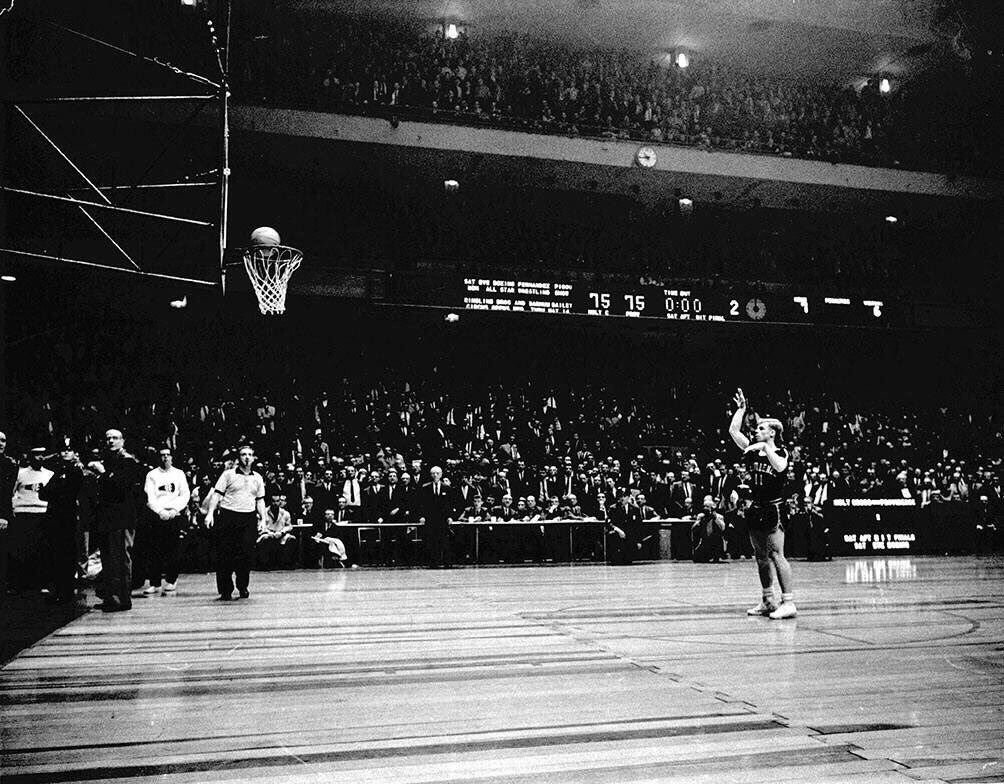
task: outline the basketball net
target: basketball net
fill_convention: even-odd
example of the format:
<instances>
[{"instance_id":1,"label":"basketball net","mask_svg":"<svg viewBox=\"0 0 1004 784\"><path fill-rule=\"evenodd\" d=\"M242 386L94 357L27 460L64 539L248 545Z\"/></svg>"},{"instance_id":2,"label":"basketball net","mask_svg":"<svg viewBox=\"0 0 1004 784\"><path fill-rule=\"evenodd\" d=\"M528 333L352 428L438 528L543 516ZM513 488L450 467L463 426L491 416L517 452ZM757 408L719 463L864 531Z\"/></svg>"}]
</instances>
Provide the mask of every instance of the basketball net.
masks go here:
<instances>
[{"instance_id":1,"label":"basketball net","mask_svg":"<svg viewBox=\"0 0 1004 784\"><path fill-rule=\"evenodd\" d=\"M258 300L260 310L262 314L282 314L285 310L285 301L288 282L302 262L302 252L294 248L280 245L256 245L245 249L243 254L244 264Z\"/></svg>"}]
</instances>

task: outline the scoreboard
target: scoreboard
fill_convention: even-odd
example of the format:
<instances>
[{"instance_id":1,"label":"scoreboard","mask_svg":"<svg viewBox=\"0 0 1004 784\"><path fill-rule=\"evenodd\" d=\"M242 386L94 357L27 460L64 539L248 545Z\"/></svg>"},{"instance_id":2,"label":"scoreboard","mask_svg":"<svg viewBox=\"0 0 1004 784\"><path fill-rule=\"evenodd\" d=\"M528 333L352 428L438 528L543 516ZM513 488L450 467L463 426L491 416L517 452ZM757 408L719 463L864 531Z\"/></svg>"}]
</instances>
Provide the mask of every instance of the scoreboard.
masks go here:
<instances>
[{"instance_id":1,"label":"scoreboard","mask_svg":"<svg viewBox=\"0 0 1004 784\"><path fill-rule=\"evenodd\" d=\"M825 296L799 292L793 287L786 287L784 291L768 290L752 287L683 287L679 284L602 285L595 282L571 281L559 282L496 278L464 277L456 306L469 310L560 314L603 317L620 317L699 322L754 322L792 324L819 324L882 327L895 323L895 311L883 300L844 296Z\"/></svg>"}]
</instances>

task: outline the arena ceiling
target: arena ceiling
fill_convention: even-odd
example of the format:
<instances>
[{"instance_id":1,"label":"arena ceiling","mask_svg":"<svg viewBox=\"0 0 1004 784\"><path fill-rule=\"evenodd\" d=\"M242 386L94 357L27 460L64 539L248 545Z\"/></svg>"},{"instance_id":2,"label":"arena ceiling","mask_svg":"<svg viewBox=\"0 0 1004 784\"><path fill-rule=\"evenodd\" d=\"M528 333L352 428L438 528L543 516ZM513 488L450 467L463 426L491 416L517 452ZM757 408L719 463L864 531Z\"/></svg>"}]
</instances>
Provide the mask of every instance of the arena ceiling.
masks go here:
<instances>
[{"instance_id":1,"label":"arena ceiling","mask_svg":"<svg viewBox=\"0 0 1004 784\"><path fill-rule=\"evenodd\" d=\"M879 73L903 80L951 54L951 28L936 22L939 0L362 0L294 0L299 7L328 8L351 14L385 14L398 18L434 23L446 21L468 26L471 31L517 30L580 44L632 49L654 57L683 49L696 58L705 57L761 72L808 79L822 78L853 84Z\"/></svg>"}]
</instances>

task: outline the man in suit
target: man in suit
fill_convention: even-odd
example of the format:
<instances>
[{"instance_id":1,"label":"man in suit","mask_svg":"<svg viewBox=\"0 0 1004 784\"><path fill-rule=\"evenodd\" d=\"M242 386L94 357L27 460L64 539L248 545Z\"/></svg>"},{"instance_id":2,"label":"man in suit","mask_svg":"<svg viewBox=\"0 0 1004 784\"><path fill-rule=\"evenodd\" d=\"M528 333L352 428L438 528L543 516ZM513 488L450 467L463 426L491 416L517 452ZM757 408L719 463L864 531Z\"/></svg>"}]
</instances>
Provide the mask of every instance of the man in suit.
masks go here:
<instances>
[{"instance_id":1,"label":"man in suit","mask_svg":"<svg viewBox=\"0 0 1004 784\"><path fill-rule=\"evenodd\" d=\"M474 526L459 528L456 533L455 544L455 555L463 562L476 562L479 548L475 545L481 540ZM466 523L486 522L490 521L490 511L485 505L482 496L472 491L468 494L470 503L462 508L455 509L456 519ZM481 530L487 531L487 528Z\"/></svg>"},{"instance_id":2,"label":"man in suit","mask_svg":"<svg viewBox=\"0 0 1004 784\"><path fill-rule=\"evenodd\" d=\"M472 483L470 476L465 474L461 478L459 483L454 490L454 511L458 514L464 510L471 507L473 503L473 498L482 496L480 492Z\"/></svg>"},{"instance_id":3,"label":"man in suit","mask_svg":"<svg viewBox=\"0 0 1004 784\"><path fill-rule=\"evenodd\" d=\"M310 495L314 500L314 506L322 512L328 509L334 509L337 505L337 499L340 494L340 490L337 486L334 477L334 473L332 469L328 468L323 472L321 481L311 489Z\"/></svg>"},{"instance_id":4,"label":"man in suit","mask_svg":"<svg viewBox=\"0 0 1004 784\"><path fill-rule=\"evenodd\" d=\"M581 489L577 475L570 457L565 457L562 471L558 473L560 484L559 498L564 498L571 495L577 496L580 493Z\"/></svg>"},{"instance_id":5,"label":"man in suit","mask_svg":"<svg viewBox=\"0 0 1004 784\"><path fill-rule=\"evenodd\" d=\"M729 496L735 483L734 477L730 477L724 467L721 459L716 459L713 463L709 464L708 469L709 483L708 492L716 501L720 512L727 504Z\"/></svg>"},{"instance_id":6,"label":"man in suit","mask_svg":"<svg viewBox=\"0 0 1004 784\"><path fill-rule=\"evenodd\" d=\"M645 559L654 560L659 559L659 526L655 524L642 525L639 532L640 538L639 556ZM634 497L642 522L662 518L658 510L649 504L645 493L640 492Z\"/></svg>"},{"instance_id":7,"label":"man in suit","mask_svg":"<svg viewBox=\"0 0 1004 784\"><path fill-rule=\"evenodd\" d=\"M309 481L302 466L297 466L294 470L294 474L291 480L284 489L288 504L289 510L301 510L303 501L307 496L313 497L313 483Z\"/></svg>"},{"instance_id":8,"label":"man in suit","mask_svg":"<svg viewBox=\"0 0 1004 784\"><path fill-rule=\"evenodd\" d=\"M418 516L418 523L423 525L422 536L425 543L427 563L432 568L447 568L452 567L449 538L449 526L453 512L451 494L443 482L442 468L434 465L430 470L430 482L423 484L416 493L415 506Z\"/></svg>"},{"instance_id":9,"label":"man in suit","mask_svg":"<svg viewBox=\"0 0 1004 784\"><path fill-rule=\"evenodd\" d=\"M539 484L539 488L538 497L543 500L551 498L553 496L560 498L565 494L562 490L562 483L558 473L557 466L551 465L546 467L546 472L542 477Z\"/></svg>"},{"instance_id":10,"label":"man in suit","mask_svg":"<svg viewBox=\"0 0 1004 784\"><path fill-rule=\"evenodd\" d=\"M492 480L488 488L487 495L499 499L506 495L511 495L512 491L508 476L506 469L499 468Z\"/></svg>"},{"instance_id":11,"label":"man in suit","mask_svg":"<svg viewBox=\"0 0 1004 784\"><path fill-rule=\"evenodd\" d=\"M384 487L382 474L380 470L374 470L369 473L367 482L362 491L361 519L365 521L376 521L381 515L381 493Z\"/></svg>"},{"instance_id":12,"label":"man in suit","mask_svg":"<svg viewBox=\"0 0 1004 784\"><path fill-rule=\"evenodd\" d=\"M693 513L696 502L696 498L698 491L696 485L691 481L690 472L685 470L681 474L681 479L670 488L670 514L674 517L683 517Z\"/></svg>"},{"instance_id":13,"label":"man in suit","mask_svg":"<svg viewBox=\"0 0 1004 784\"><path fill-rule=\"evenodd\" d=\"M12 497L18 474L17 462L6 454L7 442L7 435L0 431L0 600L6 591L7 585L7 546L8 527L13 518Z\"/></svg>"},{"instance_id":14,"label":"man in suit","mask_svg":"<svg viewBox=\"0 0 1004 784\"><path fill-rule=\"evenodd\" d=\"M331 510L325 510L324 523L325 531L329 530L332 524L339 526L337 535L343 543L347 559L346 564L356 568L358 561L358 540L357 529L344 527L347 525L359 522L358 511L351 507L344 496L337 497L335 509ZM326 514L330 511L331 515Z\"/></svg>"},{"instance_id":15,"label":"man in suit","mask_svg":"<svg viewBox=\"0 0 1004 784\"><path fill-rule=\"evenodd\" d=\"M74 598L74 585L77 569L76 549L78 518L78 499L84 479L77 453L67 438L61 453L61 461L49 482L39 489L39 498L47 502L46 521L47 533L46 542L49 553L50 575L53 592L46 599L47 603L55 604L71 602Z\"/></svg>"},{"instance_id":16,"label":"man in suit","mask_svg":"<svg viewBox=\"0 0 1004 784\"><path fill-rule=\"evenodd\" d=\"M346 477L343 483L340 494L346 498L348 506L355 510L357 514L361 513L362 507L362 495L363 489L354 466L348 465L345 469L345 473Z\"/></svg>"},{"instance_id":17,"label":"man in suit","mask_svg":"<svg viewBox=\"0 0 1004 784\"><path fill-rule=\"evenodd\" d=\"M639 509L632 501L630 493L624 492L620 496L617 502L608 510L607 525L607 550L608 562L612 565L629 565L633 563L638 547L638 542L642 519Z\"/></svg>"},{"instance_id":18,"label":"man in suit","mask_svg":"<svg viewBox=\"0 0 1004 784\"><path fill-rule=\"evenodd\" d=\"M519 457L516 461L516 467L511 471L510 482L511 491L520 496L525 496L535 492L537 489L535 485L535 476L533 471L527 468L525 459Z\"/></svg>"},{"instance_id":19,"label":"man in suit","mask_svg":"<svg viewBox=\"0 0 1004 784\"><path fill-rule=\"evenodd\" d=\"M91 527L102 555L102 572L98 591L103 601L98 607L105 612L127 611L131 609L132 561L131 553L141 499L145 473L136 458L125 451L123 433L116 429L109 429L105 435L106 448L102 460L91 464L97 475L97 498Z\"/></svg>"},{"instance_id":20,"label":"man in suit","mask_svg":"<svg viewBox=\"0 0 1004 784\"><path fill-rule=\"evenodd\" d=\"M338 499L338 508L325 510L320 530L314 537L316 544L316 556L323 566L330 563L343 568L357 568L353 557L355 533L354 529L344 527L354 521L354 513L347 505L346 501L343 497Z\"/></svg>"}]
</instances>

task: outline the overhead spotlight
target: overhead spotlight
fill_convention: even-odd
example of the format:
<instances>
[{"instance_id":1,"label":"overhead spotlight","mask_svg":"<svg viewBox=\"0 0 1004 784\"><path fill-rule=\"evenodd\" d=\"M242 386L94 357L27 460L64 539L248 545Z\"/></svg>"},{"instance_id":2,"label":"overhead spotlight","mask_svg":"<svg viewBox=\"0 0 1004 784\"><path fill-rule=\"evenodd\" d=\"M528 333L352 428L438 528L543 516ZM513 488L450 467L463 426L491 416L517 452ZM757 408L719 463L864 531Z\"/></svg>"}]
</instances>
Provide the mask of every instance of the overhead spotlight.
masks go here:
<instances>
[{"instance_id":1,"label":"overhead spotlight","mask_svg":"<svg viewBox=\"0 0 1004 784\"><path fill-rule=\"evenodd\" d=\"M887 94L891 92L891 84L888 78L882 78L879 83L879 91L883 94Z\"/></svg>"},{"instance_id":2,"label":"overhead spotlight","mask_svg":"<svg viewBox=\"0 0 1004 784\"><path fill-rule=\"evenodd\" d=\"M459 32L458 34L457 24L451 23L446 26L445 37L452 40L458 38Z\"/></svg>"},{"instance_id":3,"label":"overhead spotlight","mask_svg":"<svg viewBox=\"0 0 1004 784\"><path fill-rule=\"evenodd\" d=\"M887 223L894 224L898 222L898 218L896 216L892 215L888 215L884 218Z\"/></svg>"},{"instance_id":4,"label":"overhead spotlight","mask_svg":"<svg viewBox=\"0 0 1004 784\"><path fill-rule=\"evenodd\" d=\"M679 68L684 69L688 67L690 63L688 55L684 52L679 52L676 57L676 64Z\"/></svg>"},{"instance_id":5,"label":"overhead spotlight","mask_svg":"<svg viewBox=\"0 0 1004 784\"><path fill-rule=\"evenodd\" d=\"M453 193L459 191L459 182L454 179L448 179L444 181L444 190L448 193Z\"/></svg>"},{"instance_id":6,"label":"overhead spotlight","mask_svg":"<svg viewBox=\"0 0 1004 784\"><path fill-rule=\"evenodd\" d=\"M1 281L11 283L16 282L17 279L15 275L5 274L0 276Z\"/></svg>"}]
</instances>

